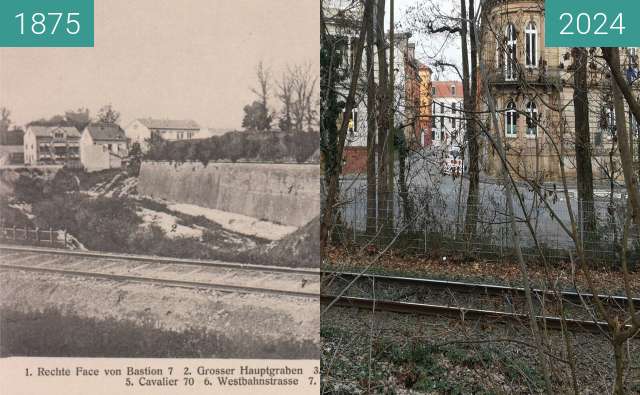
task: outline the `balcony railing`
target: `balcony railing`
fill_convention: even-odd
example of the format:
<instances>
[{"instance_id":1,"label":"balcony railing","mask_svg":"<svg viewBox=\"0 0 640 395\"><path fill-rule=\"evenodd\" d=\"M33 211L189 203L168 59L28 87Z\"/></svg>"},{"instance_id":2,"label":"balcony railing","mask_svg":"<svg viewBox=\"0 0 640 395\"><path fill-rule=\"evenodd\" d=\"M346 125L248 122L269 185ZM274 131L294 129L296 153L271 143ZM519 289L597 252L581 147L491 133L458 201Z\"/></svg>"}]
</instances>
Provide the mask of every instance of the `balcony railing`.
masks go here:
<instances>
[{"instance_id":1,"label":"balcony railing","mask_svg":"<svg viewBox=\"0 0 640 395\"><path fill-rule=\"evenodd\" d=\"M540 67L536 68L526 67L520 64L514 71L506 70L502 67L498 68L493 68L488 74L489 83L494 84L519 84L523 82L536 85L549 85L557 89L562 89L562 79L561 75L563 70L558 68Z\"/></svg>"}]
</instances>

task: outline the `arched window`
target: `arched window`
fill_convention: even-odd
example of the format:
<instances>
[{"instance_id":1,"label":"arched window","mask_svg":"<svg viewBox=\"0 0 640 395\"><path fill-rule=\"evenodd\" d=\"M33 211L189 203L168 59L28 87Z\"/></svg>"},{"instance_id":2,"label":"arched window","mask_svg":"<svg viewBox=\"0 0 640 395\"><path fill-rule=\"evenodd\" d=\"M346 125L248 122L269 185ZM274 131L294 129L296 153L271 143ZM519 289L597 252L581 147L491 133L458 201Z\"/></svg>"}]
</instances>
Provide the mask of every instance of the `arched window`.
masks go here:
<instances>
[{"instance_id":1,"label":"arched window","mask_svg":"<svg viewBox=\"0 0 640 395\"><path fill-rule=\"evenodd\" d=\"M538 126L538 111L535 102L531 101L527 103L526 112L527 110L527 127L526 131L527 137L533 137L537 136Z\"/></svg>"},{"instance_id":2,"label":"arched window","mask_svg":"<svg viewBox=\"0 0 640 395\"><path fill-rule=\"evenodd\" d=\"M537 32L536 25L532 20L526 26L525 35L526 67L538 67L537 54L538 47L537 44Z\"/></svg>"},{"instance_id":3,"label":"arched window","mask_svg":"<svg viewBox=\"0 0 640 395\"><path fill-rule=\"evenodd\" d=\"M506 60L504 65L505 69L505 80L512 81L516 79L517 49L517 45L516 30L514 24L509 24L506 28L505 34L506 42Z\"/></svg>"},{"instance_id":4,"label":"arched window","mask_svg":"<svg viewBox=\"0 0 640 395\"><path fill-rule=\"evenodd\" d=\"M517 123L516 125L517 116L515 103L513 101L509 101L506 108L505 115L505 135L508 137L517 137Z\"/></svg>"}]
</instances>

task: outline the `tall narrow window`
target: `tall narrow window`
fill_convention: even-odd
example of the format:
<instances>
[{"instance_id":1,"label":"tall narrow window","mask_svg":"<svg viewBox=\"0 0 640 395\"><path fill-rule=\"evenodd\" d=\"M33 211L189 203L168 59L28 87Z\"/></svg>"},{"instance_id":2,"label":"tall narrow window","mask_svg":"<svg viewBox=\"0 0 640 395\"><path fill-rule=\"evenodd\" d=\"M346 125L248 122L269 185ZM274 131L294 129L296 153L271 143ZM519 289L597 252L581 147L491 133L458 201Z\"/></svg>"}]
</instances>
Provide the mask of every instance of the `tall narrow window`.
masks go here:
<instances>
[{"instance_id":1,"label":"tall narrow window","mask_svg":"<svg viewBox=\"0 0 640 395\"><path fill-rule=\"evenodd\" d=\"M452 103L452 111L451 124L452 128L455 128L456 126L456 115L457 103Z\"/></svg>"},{"instance_id":2,"label":"tall narrow window","mask_svg":"<svg viewBox=\"0 0 640 395\"><path fill-rule=\"evenodd\" d=\"M517 120L516 111L516 107L514 101L509 101L506 108L505 115L505 135L508 137L517 137L517 133L516 118Z\"/></svg>"},{"instance_id":3,"label":"tall narrow window","mask_svg":"<svg viewBox=\"0 0 640 395\"><path fill-rule=\"evenodd\" d=\"M455 85L451 85L450 89L451 91L451 95L454 96L456 95L456 89Z\"/></svg>"},{"instance_id":4,"label":"tall narrow window","mask_svg":"<svg viewBox=\"0 0 640 395\"><path fill-rule=\"evenodd\" d=\"M504 66L505 80L509 81L513 81L516 79L517 49L517 45L516 30L514 24L509 24L506 29L506 58Z\"/></svg>"},{"instance_id":5,"label":"tall narrow window","mask_svg":"<svg viewBox=\"0 0 640 395\"><path fill-rule=\"evenodd\" d=\"M616 135L617 129L617 122L616 118L615 111L612 105L609 106L606 111L607 127L609 133L607 135L607 139L611 139Z\"/></svg>"},{"instance_id":6,"label":"tall narrow window","mask_svg":"<svg viewBox=\"0 0 640 395\"><path fill-rule=\"evenodd\" d=\"M537 67L538 64L537 59L537 33L536 24L531 20L527 25L525 31L525 35L526 67Z\"/></svg>"},{"instance_id":7,"label":"tall narrow window","mask_svg":"<svg viewBox=\"0 0 640 395\"><path fill-rule=\"evenodd\" d=\"M538 124L537 125L538 119L538 111L535 102L532 101L527 104L527 127L526 131L527 137L533 137L537 136Z\"/></svg>"}]
</instances>

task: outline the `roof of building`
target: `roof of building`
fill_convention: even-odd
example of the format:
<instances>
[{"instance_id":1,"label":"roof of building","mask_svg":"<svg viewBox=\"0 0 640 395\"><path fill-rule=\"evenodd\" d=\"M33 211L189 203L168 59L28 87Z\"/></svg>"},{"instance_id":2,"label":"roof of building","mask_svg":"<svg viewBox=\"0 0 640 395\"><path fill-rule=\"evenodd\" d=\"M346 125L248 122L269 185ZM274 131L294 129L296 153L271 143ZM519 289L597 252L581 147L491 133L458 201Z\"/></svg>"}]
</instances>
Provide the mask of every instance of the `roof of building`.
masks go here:
<instances>
[{"instance_id":1,"label":"roof of building","mask_svg":"<svg viewBox=\"0 0 640 395\"><path fill-rule=\"evenodd\" d=\"M145 126L150 129L171 129L194 130L199 130L200 126L196 122L192 120L172 120L164 119L164 120L148 118L142 118L137 120Z\"/></svg>"},{"instance_id":2,"label":"roof of building","mask_svg":"<svg viewBox=\"0 0 640 395\"><path fill-rule=\"evenodd\" d=\"M79 138L80 134L76 128L71 126L38 126L34 125L29 127L27 130L31 130L37 137L51 137L52 131L59 129L63 130L68 137L75 137Z\"/></svg>"},{"instance_id":3,"label":"roof of building","mask_svg":"<svg viewBox=\"0 0 640 395\"><path fill-rule=\"evenodd\" d=\"M23 145L23 141L24 131L19 129L15 129L13 130L0 130L0 145Z\"/></svg>"},{"instance_id":4,"label":"roof of building","mask_svg":"<svg viewBox=\"0 0 640 395\"><path fill-rule=\"evenodd\" d=\"M126 140L125 134L121 127L116 124L89 124L85 129L91 136L93 140L97 140L122 141Z\"/></svg>"},{"instance_id":5,"label":"roof of building","mask_svg":"<svg viewBox=\"0 0 640 395\"><path fill-rule=\"evenodd\" d=\"M461 81L432 81L432 88L435 89L435 93L433 95L434 98L447 98L445 97L454 98L463 98L463 89ZM451 85L455 86L455 94L452 94L451 89Z\"/></svg>"}]
</instances>

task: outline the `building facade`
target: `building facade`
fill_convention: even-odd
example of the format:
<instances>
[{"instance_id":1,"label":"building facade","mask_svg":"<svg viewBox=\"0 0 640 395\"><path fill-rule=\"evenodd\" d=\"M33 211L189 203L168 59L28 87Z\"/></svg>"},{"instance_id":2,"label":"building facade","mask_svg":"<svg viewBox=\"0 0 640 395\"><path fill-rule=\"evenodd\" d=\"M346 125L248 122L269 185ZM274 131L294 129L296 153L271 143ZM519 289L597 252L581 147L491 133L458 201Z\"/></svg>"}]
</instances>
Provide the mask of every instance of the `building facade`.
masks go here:
<instances>
[{"instance_id":1,"label":"building facade","mask_svg":"<svg viewBox=\"0 0 640 395\"><path fill-rule=\"evenodd\" d=\"M9 130L4 130L0 129L0 165L24 164L24 131L19 129Z\"/></svg>"},{"instance_id":2,"label":"building facade","mask_svg":"<svg viewBox=\"0 0 640 395\"><path fill-rule=\"evenodd\" d=\"M419 82L420 86L419 91L419 95L420 99L419 104L419 118L417 121L417 125L420 136L420 141L422 146L430 146L432 143L432 103L433 99L432 94L432 83L431 79L432 75L432 70L427 65L421 64L419 66Z\"/></svg>"},{"instance_id":3,"label":"building facade","mask_svg":"<svg viewBox=\"0 0 640 395\"><path fill-rule=\"evenodd\" d=\"M419 125L420 113L420 97L421 81L419 69L420 64L415 57L415 45L410 40L411 32L395 32L394 37L394 93L392 103L395 113L394 124L402 129L405 138L410 145L418 144L421 139L421 130ZM366 167L368 120L367 101L366 56L363 50L360 79L356 95L356 105L351 114L344 152L344 161L343 172L358 173L366 173ZM333 36L343 38L342 66L345 71L351 70L353 66L363 8L361 3L344 0L327 0L323 5L328 31ZM377 47L374 47L372 72L378 89L382 89L378 84L378 64ZM342 93L346 97L348 90L349 81L345 81L341 87ZM387 45L386 58L389 63L391 51L390 45ZM338 124L342 123L340 117Z\"/></svg>"},{"instance_id":4,"label":"building facade","mask_svg":"<svg viewBox=\"0 0 640 395\"><path fill-rule=\"evenodd\" d=\"M463 90L461 81L432 81L431 86L431 128L430 145L436 147L448 147L454 145L461 146L464 138L465 124L464 120L465 116L463 109Z\"/></svg>"},{"instance_id":5,"label":"building facade","mask_svg":"<svg viewBox=\"0 0 640 395\"><path fill-rule=\"evenodd\" d=\"M144 152L148 147L148 141L152 136L156 136L168 141L189 140L194 139L200 132L200 127L194 120L166 120L147 118L141 118L133 121L125 128L125 133L127 138L131 144L138 143Z\"/></svg>"},{"instance_id":6,"label":"building facade","mask_svg":"<svg viewBox=\"0 0 640 395\"><path fill-rule=\"evenodd\" d=\"M561 173L559 164L563 162L565 174L570 177L575 177L575 120L573 100L574 90L574 53L571 48L548 48L544 46L545 36L544 2L540 0L491 0L486 2L482 12L480 60L487 71L487 83L499 114L500 133L504 140L507 159L520 177L542 181L558 179ZM599 56L599 49L592 49L589 54L588 73L589 123L594 180L616 177L617 165L610 166L609 153L615 141L615 121L611 93L611 82L606 65ZM484 139L482 150L482 159L484 170L491 175L497 175L501 168L501 161L489 139ZM625 69L637 75L637 56L634 48L621 50L621 61ZM488 115L483 122L490 133L497 133ZM628 115L628 126L633 134L637 134L637 123ZM479 101L478 111L487 113L488 108L486 101Z\"/></svg>"},{"instance_id":7,"label":"building facade","mask_svg":"<svg viewBox=\"0 0 640 395\"><path fill-rule=\"evenodd\" d=\"M123 130L118 125L112 124L89 124L83 131L80 140L80 157L83 167L90 172L114 168L121 168L128 155L127 143L127 139Z\"/></svg>"},{"instance_id":8,"label":"building facade","mask_svg":"<svg viewBox=\"0 0 640 395\"><path fill-rule=\"evenodd\" d=\"M50 164L67 164L73 162L78 162L80 158L79 146L80 134L75 127L63 126L39 126L33 125L28 127L25 133L23 142L24 150L24 162L29 165Z\"/></svg>"}]
</instances>

